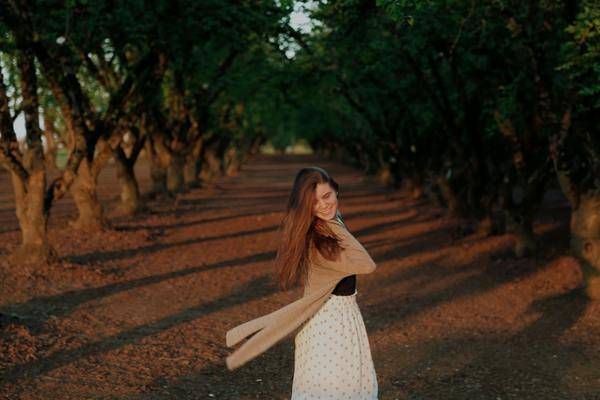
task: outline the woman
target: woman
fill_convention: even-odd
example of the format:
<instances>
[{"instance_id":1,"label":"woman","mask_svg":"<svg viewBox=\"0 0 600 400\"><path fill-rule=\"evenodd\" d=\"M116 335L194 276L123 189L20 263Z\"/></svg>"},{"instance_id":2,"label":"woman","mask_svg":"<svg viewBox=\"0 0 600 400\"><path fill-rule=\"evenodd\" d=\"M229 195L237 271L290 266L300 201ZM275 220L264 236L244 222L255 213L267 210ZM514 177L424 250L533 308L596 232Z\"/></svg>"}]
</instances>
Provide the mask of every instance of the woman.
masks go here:
<instances>
[{"instance_id":1,"label":"woman","mask_svg":"<svg viewBox=\"0 0 600 400\"><path fill-rule=\"evenodd\" d=\"M301 282L304 286L303 297L284 307L269 314L244 323L228 331L226 335L226 342L229 348L253 333L258 332L226 359L229 370L237 368L265 351L297 328L301 328L294 339L295 353L292 400L317 399L335 399L368 400L377 399L378 386L365 327L356 299L356 275L374 272L376 265L366 250L345 227L338 208L338 184L326 171L318 167L308 167L298 171L281 225L281 236L276 259L279 271L279 284L283 289Z\"/></svg>"}]
</instances>

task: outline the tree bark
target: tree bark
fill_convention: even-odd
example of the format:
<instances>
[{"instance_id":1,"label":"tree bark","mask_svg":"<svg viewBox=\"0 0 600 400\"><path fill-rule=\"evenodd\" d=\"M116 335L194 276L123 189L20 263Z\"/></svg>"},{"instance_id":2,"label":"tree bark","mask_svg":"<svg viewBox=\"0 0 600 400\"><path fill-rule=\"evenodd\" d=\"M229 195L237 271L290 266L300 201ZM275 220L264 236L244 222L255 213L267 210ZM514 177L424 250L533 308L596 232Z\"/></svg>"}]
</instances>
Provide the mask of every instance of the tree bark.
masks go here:
<instances>
[{"instance_id":1,"label":"tree bark","mask_svg":"<svg viewBox=\"0 0 600 400\"><path fill-rule=\"evenodd\" d=\"M451 215L461 217L463 217L465 213L465 208L461 205L461 201L450 184L450 182L443 176L436 176L436 182L440 189L441 194L445 201L449 211Z\"/></svg>"},{"instance_id":2,"label":"tree bark","mask_svg":"<svg viewBox=\"0 0 600 400\"><path fill-rule=\"evenodd\" d=\"M249 151L249 155L251 156L256 154L260 152L260 148L266 140L266 139L262 133L258 133L252 140Z\"/></svg>"},{"instance_id":3,"label":"tree bark","mask_svg":"<svg viewBox=\"0 0 600 400\"><path fill-rule=\"evenodd\" d=\"M423 196L424 192L423 185L423 177L421 173L414 172L404 177L404 189L410 193L411 198L415 199L419 199Z\"/></svg>"},{"instance_id":4,"label":"tree bark","mask_svg":"<svg viewBox=\"0 0 600 400\"><path fill-rule=\"evenodd\" d=\"M196 142L192 151L186 156L186 160L184 170L184 183L186 188L196 187L200 186L199 182L198 175L200 171L201 163L200 159L204 143L202 137L196 141Z\"/></svg>"},{"instance_id":5,"label":"tree bark","mask_svg":"<svg viewBox=\"0 0 600 400\"><path fill-rule=\"evenodd\" d=\"M166 181L167 172L161 160L155 145L153 137L149 135L145 145L146 147L146 151L150 164L150 176L152 183L150 194L151 197L155 197L158 195L167 193L167 186ZM152 134L149 131L148 134Z\"/></svg>"},{"instance_id":6,"label":"tree bark","mask_svg":"<svg viewBox=\"0 0 600 400\"><path fill-rule=\"evenodd\" d=\"M525 218L515 218L515 214L509 211L505 211L506 231L508 233L513 233L515 238L514 252L517 257L522 257L534 254L537 248L533 231L531 215L527 216L522 216Z\"/></svg>"},{"instance_id":7,"label":"tree bark","mask_svg":"<svg viewBox=\"0 0 600 400\"><path fill-rule=\"evenodd\" d=\"M128 159L125 153L121 147L118 147L114 153L115 154L114 158L117 166L117 178L121 186L120 205L120 209L127 215L132 215L143 209L143 203L141 199L138 183L134 171L134 161Z\"/></svg>"},{"instance_id":8,"label":"tree bark","mask_svg":"<svg viewBox=\"0 0 600 400\"><path fill-rule=\"evenodd\" d=\"M218 156L217 142L212 142L209 146L205 146L204 154L203 159L203 163L200 175L204 183L205 182L212 182L221 175L222 167L222 163Z\"/></svg>"},{"instance_id":9,"label":"tree bark","mask_svg":"<svg viewBox=\"0 0 600 400\"><path fill-rule=\"evenodd\" d=\"M97 174L93 169L90 161L86 159L80 162L78 170L77 176L70 189L71 194L78 210L78 216L76 220L70 222L70 226L76 229L89 230L100 230L107 227L107 222L104 217L103 208L97 196Z\"/></svg>"},{"instance_id":10,"label":"tree bark","mask_svg":"<svg viewBox=\"0 0 600 400\"><path fill-rule=\"evenodd\" d=\"M496 230L495 226L494 221L491 214L491 208L477 222L477 234L481 235L486 236L492 235Z\"/></svg>"},{"instance_id":11,"label":"tree bark","mask_svg":"<svg viewBox=\"0 0 600 400\"><path fill-rule=\"evenodd\" d=\"M572 211L570 224L571 234L570 246L581 267L585 281L584 288L588 297L596 300L600 299L600 195L594 195L590 193L581 197L578 207Z\"/></svg>"},{"instance_id":12,"label":"tree bark","mask_svg":"<svg viewBox=\"0 0 600 400\"><path fill-rule=\"evenodd\" d=\"M573 180L569 169L573 164L573 160L581 154L574 154L567 144L567 139L576 140L577 138L570 136L571 129L571 112L569 108L563 115L561 122L561 128L558 133L550 137L549 146L549 152L559 184L571 207L570 229L571 233L570 246L573 254L579 263L583 277L583 282L582 286L588 298L595 300L600 300L600 196L597 183L592 187L586 189ZM589 171L596 176L600 168L596 161L590 159Z\"/></svg>"},{"instance_id":13,"label":"tree bark","mask_svg":"<svg viewBox=\"0 0 600 400\"><path fill-rule=\"evenodd\" d=\"M383 148L379 148L377 152L378 168L376 175L379 182L385 186L391 187L394 185L393 176L391 169L390 164L385 158L384 152Z\"/></svg>"},{"instance_id":14,"label":"tree bark","mask_svg":"<svg viewBox=\"0 0 600 400\"><path fill-rule=\"evenodd\" d=\"M26 182L14 173L10 173L15 193L15 203L16 213L19 223L22 238L21 243L12 255L11 255L16 264L29 264L41 262L53 262L58 261L59 257L55 249L49 244L47 236L47 227L48 215L44 207L44 197L46 185L46 173L44 169L37 169L31 172Z\"/></svg>"},{"instance_id":15,"label":"tree bark","mask_svg":"<svg viewBox=\"0 0 600 400\"><path fill-rule=\"evenodd\" d=\"M172 194L181 193L185 191L184 180L184 169L186 162L186 156L179 153L172 152L171 157L171 161L167 168L167 188L168 192Z\"/></svg>"},{"instance_id":16,"label":"tree bark","mask_svg":"<svg viewBox=\"0 0 600 400\"><path fill-rule=\"evenodd\" d=\"M39 124L38 109L37 84L33 55L27 50L20 50L17 59L18 64L22 99L21 106L25 116L26 139L23 152L21 152L13 127L9 106L9 102L2 72L0 69L0 140L0 160L10 172L15 195L15 208L20 227L22 239L21 244L10 257L19 265L56 261L58 256L55 250L49 245L47 235L47 223L49 208L45 198L46 186L46 168Z\"/></svg>"},{"instance_id":17,"label":"tree bark","mask_svg":"<svg viewBox=\"0 0 600 400\"><path fill-rule=\"evenodd\" d=\"M44 122L44 127L43 134L46 140L47 146L45 153L46 166L47 170L54 171L58 171L57 158L58 147L55 137L54 119L47 110L44 110L43 116Z\"/></svg>"},{"instance_id":18,"label":"tree bark","mask_svg":"<svg viewBox=\"0 0 600 400\"><path fill-rule=\"evenodd\" d=\"M385 186L391 187L394 186L394 181L393 176L390 169L390 165L388 164L383 164L385 165L380 165L380 168L377 174L377 175L379 182Z\"/></svg>"},{"instance_id":19,"label":"tree bark","mask_svg":"<svg viewBox=\"0 0 600 400\"><path fill-rule=\"evenodd\" d=\"M235 146L231 146L226 150L224 159L225 169L225 176L234 176L238 173L240 166L240 158L239 151Z\"/></svg>"},{"instance_id":20,"label":"tree bark","mask_svg":"<svg viewBox=\"0 0 600 400\"><path fill-rule=\"evenodd\" d=\"M160 162L157 161L155 157L151 159L151 168L152 192L154 195L167 192L167 173L166 168L163 167Z\"/></svg>"}]
</instances>

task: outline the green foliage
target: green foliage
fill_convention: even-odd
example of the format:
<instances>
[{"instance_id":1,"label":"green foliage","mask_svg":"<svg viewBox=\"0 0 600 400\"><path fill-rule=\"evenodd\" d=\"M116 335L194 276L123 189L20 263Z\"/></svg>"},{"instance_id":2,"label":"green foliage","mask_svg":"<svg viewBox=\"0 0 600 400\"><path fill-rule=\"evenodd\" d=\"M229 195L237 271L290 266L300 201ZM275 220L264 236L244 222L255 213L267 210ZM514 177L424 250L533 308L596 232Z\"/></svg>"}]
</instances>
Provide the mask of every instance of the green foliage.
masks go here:
<instances>
[{"instance_id":1,"label":"green foliage","mask_svg":"<svg viewBox=\"0 0 600 400\"><path fill-rule=\"evenodd\" d=\"M595 1L588 1L584 3L583 10L577 14L576 20L565 29L570 35L570 39L562 46L565 62L556 68L567 72L576 90L583 100L581 106L585 109L600 109L600 5Z\"/></svg>"},{"instance_id":2,"label":"green foliage","mask_svg":"<svg viewBox=\"0 0 600 400\"><path fill-rule=\"evenodd\" d=\"M156 112L169 134L186 139L195 125L204 132L216 131L236 142L243 142L242 131L251 136L264 131L280 149L303 137L315 146L341 148L363 166L393 164L398 177L419 170L444 177L451 169L453 177L470 174L473 181L497 182L513 168L510 144L498 121L508 121L513 128L514 139L527 149L531 171L547 168L545 141L557 132L559 121L569 103L575 106L574 124L587 135L596 132L592 114L598 109L600 88L599 28L600 7L592 0L580 3L549 1L544 2L431 0L364 0L224 2L217 0L163 0L116 2L101 0L34 0L32 16L36 37L55 56L66 57L66 69L73 71L95 113L103 116L127 79L133 79L144 94L129 101L127 113ZM8 76L14 97L18 97L18 82L14 68L15 42L9 32L0 37L3 68L14 70ZM290 13L306 3L315 24L310 34L297 31L291 26ZM42 107L57 107L44 73L40 74ZM138 69L139 64L151 53L160 61L149 70ZM230 110L243 109L239 115Z\"/></svg>"}]
</instances>

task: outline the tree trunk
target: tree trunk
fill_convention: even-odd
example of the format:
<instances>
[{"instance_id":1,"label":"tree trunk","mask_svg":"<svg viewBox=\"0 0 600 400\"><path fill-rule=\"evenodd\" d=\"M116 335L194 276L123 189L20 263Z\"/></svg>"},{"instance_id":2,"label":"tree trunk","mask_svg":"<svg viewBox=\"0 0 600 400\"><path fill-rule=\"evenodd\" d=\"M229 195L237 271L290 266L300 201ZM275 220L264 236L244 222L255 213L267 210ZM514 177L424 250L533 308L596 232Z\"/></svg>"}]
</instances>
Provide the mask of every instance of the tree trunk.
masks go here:
<instances>
[{"instance_id":1,"label":"tree trunk","mask_svg":"<svg viewBox=\"0 0 600 400\"><path fill-rule=\"evenodd\" d=\"M184 170L184 179L185 187L189 189L189 188L198 187L200 186L198 178L198 175L200 171L201 161L200 159L204 141L203 143L202 137L195 142L192 152L186 156L186 160Z\"/></svg>"},{"instance_id":2,"label":"tree trunk","mask_svg":"<svg viewBox=\"0 0 600 400\"><path fill-rule=\"evenodd\" d=\"M184 169L186 162L186 158L184 155L173 153L171 157L171 161L167 169L167 188L168 192L172 194L181 193L185 191L184 182Z\"/></svg>"},{"instance_id":3,"label":"tree trunk","mask_svg":"<svg viewBox=\"0 0 600 400\"><path fill-rule=\"evenodd\" d=\"M47 222L48 216L45 212L44 205L44 199L46 183L46 171L39 169L32 172L26 182L22 181L15 173L11 173L11 176L15 193L15 200L16 214L19 222L22 238L21 244L15 251L12 256L16 264L28 264L40 262L51 262L58 261L59 257L54 248L48 243L47 232Z\"/></svg>"},{"instance_id":4,"label":"tree trunk","mask_svg":"<svg viewBox=\"0 0 600 400\"><path fill-rule=\"evenodd\" d=\"M550 137L549 144L549 153L551 157L558 182L571 207L571 213L570 228L571 232L570 247L581 268L583 275L583 288L590 299L600 300L600 198L597 181L593 179L594 183L591 188L585 189L582 185L571 178L572 167L582 162L576 158L581 157L582 152L577 153L567 144L569 139L572 143L580 139L572 137L571 122L571 110L569 107L562 116L560 132ZM590 157L588 168L591 177L597 176L600 169L598 162ZM588 141L582 145L592 145Z\"/></svg>"},{"instance_id":5,"label":"tree trunk","mask_svg":"<svg viewBox=\"0 0 600 400\"><path fill-rule=\"evenodd\" d=\"M216 144L212 144L205 148L203 163L200 175L204 182L212 182L221 175L222 161L218 158Z\"/></svg>"},{"instance_id":6,"label":"tree trunk","mask_svg":"<svg viewBox=\"0 0 600 400\"><path fill-rule=\"evenodd\" d=\"M508 181L504 186L501 201L504 215L505 227L504 231L507 233L513 233L515 237L514 254L518 257L528 256L534 254L537 246L536 245L533 230L533 219L534 211L537 207L532 204L532 199L525 194L528 190L523 188L518 185L514 185Z\"/></svg>"},{"instance_id":7,"label":"tree trunk","mask_svg":"<svg viewBox=\"0 0 600 400\"><path fill-rule=\"evenodd\" d=\"M3 74L0 70L0 128L2 135L3 148L0 160L4 159L8 162L15 195L15 208L20 227L22 238L21 244L11 256L18 265L22 265L40 262L51 262L59 260L55 250L49 245L47 235L47 220L50 207L50 203L46 204L46 167L39 123L37 88L37 80L33 55L28 51L19 51L17 61L20 74L20 86L22 99L21 106L24 113L26 134L24 150L21 158L17 139L13 128L6 89L3 82Z\"/></svg>"},{"instance_id":8,"label":"tree trunk","mask_svg":"<svg viewBox=\"0 0 600 400\"><path fill-rule=\"evenodd\" d=\"M445 201L449 211L451 215L456 216L463 217L465 213L464 207L462 206L459 198L456 194L454 190L451 186L449 181L445 177L441 176L436 176L436 182L440 188L441 194Z\"/></svg>"},{"instance_id":9,"label":"tree trunk","mask_svg":"<svg viewBox=\"0 0 600 400\"><path fill-rule=\"evenodd\" d=\"M120 205L120 209L127 215L132 215L143 209L143 203L141 199L139 188L134 170L134 163L127 158L123 150L120 147L116 149L114 158L117 166L117 178L121 186Z\"/></svg>"},{"instance_id":10,"label":"tree trunk","mask_svg":"<svg viewBox=\"0 0 600 400\"><path fill-rule=\"evenodd\" d=\"M515 234L515 239L514 252L517 257L522 257L534 254L537 247L535 241L532 225L532 220L531 216L522 218L517 218L514 214L509 211L505 211L506 223L506 232Z\"/></svg>"},{"instance_id":11,"label":"tree trunk","mask_svg":"<svg viewBox=\"0 0 600 400\"><path fill-rule=\"evenodd\" d=\"M199 170L200 160L189 157L186 161L184 169L184 183L186 188L193 188L199 186L198 177Z\"/></svg>"},{"instance_id":12,"label":"tree trunk","mask_svg":"<svg viewBox=\"0 0 600 400\"><path fill-rule=\"evenodd\" d=\"M260 148L265 141L265 137L261 134L257 134L253 139L249 151L249 155L253 155L257 154L260 150Z\"/></svg>"},{"instance_id":13,"label":"tree trunk","mask_svg":"<svg viewBox=\"0 0 600 400\"><path fill-rule=\"evenodd\" d=\"M70 191L78 210L78 218L69 224L75 229L90 230L103 229L107 226L107 222L104 217L103 208L97 197L97 178L96 173L92 171L91 163L86 159L81 161L76 178L70 189Z\"/></svg>"},{"instance_id":14,"label":"tree trunk","mask_svg":"<svg viewBox=\"0 0 600 400\"><path fill-rule=\"evenodd\" d=\"M153 157L151 164L151 168L152 192L153 194L166 193L167 191L167 186L166 182L167 172L165 168L155 159Z\"/></svg>"},{"instance_id":15,"label":"tree trunk","mask_svg":"<svg viewBox=\"0 0 600 400\"><path fill-rule=\"evenodd\" d=\"M575 256L581 265L584 278L584 286L587 296L592 299L600 300L600 195L588 193L582 196L579 202L579 206L572 211L570 224L571 234L570 246Z\"/></svg>"},{"instance_id":16,"label":"tree trunk","mask_svg":"<svg viewBox=\"0 0 600 400\"><path fill-rule=\"evenodd\" d=\"M392 187L394 185L394 181L393 176L390 170L390 164L386 164L381 166L377 174L378 179L381 184L388 187Z\"/></svg>"},{"instance_id":17,"label":"tree trunk","mask_svg":"<svg viewBox=\"0 0 600 400\"><path fill-rule=\"evenodd\" d=\"M469 200L471 201L474 216L477 221L477 226L476 231L478 235L489 236L498 232L498 228L492 216L493 214L493 209L497 193L486 188L486 186L481 184L471 192L477 195Z\"/></svg>"},{"instance_id":18,"label":"tree trunk","mask_svg":"<svg viewBox=\"0 0 600 400\"><path fill-rule=\"evenodd\" d=\"M43 134L46 140L47 148L45 154L46 166L47 170L52 171L58 171L57 158L57 153L58 149L55 137L54 119L47 110L44 110L43 119L44 117L44 127Z\"/></svg>"},{"instance_id":19,"label":"tree trunk","mask_svg":"<svg viewBox=\"0 0 600 400\"><path fill-rule=\"evenodd\" d=\"M167 192L166 177L166 169L162 164L160 159L153 145L153 140L147 140L145 145L146 147L146 153L148 157L150 164L150 176L152 183L150 194L152 198L159 194Z\"/></svg>"},{"instance_id":20,"label":"tree trunk","mask_svg":"<svg viewBox=\"0 0 600 400\"><path fill-rule=\"evenodd\" d=\"M512 178L505 179L501 192L501 203L504 214L506 232L515 234L515 243L514 252L517 257L522 257L534 254L537 248L533 228L533 222L536 214L542 203L544 194L546 190L547 174L538 174L536 179L532 179L533 174L518 176L519 181L514 182ZM529 176L528 180L524 179Z\"/></svg>"},{"instance_id":21,"label":"tree trunk","mask_svg":"<svg viewBox=\"0 0 600 400\"><path fill-rule=\"evenodd\" d=\"M240 166L240 157L236 148L237 147L230 146L225 153L225 176L234 176L238 173Z\"/></svg>"},{"instance_id":22,"label":"tree trunk","mask_svg":"<svg viewBox=\"0 0 600 400\"><path fill-rule=\"evenodd\" d=\"M414 172L404 178L404 185L405 190L409 193L412 199L420 199L424 195L423 182L423 177L420 173Z\"/></svg>"},{"instance_id":23,"label":"tree trunk","mask_svg":"<svg viewBox=\"0 0 600 400\"><path fill-rule=\"evenodd\" d=\"M379 148L377 152L377 159L379 164L378 169L376 174L379 181L383 185L391 188L394 184L393 180L393 176L391 172L390 164L385 158L384 152L383 148Z\"/></svg>"},{"instance_id":24,"label":"tree trunk","mask_svg":"<svg viewBox=\"0 0 600 400\"><path fill-rule=\"evenodd\" d=\"M496 230L493 218L492 219L491 209L484 213L482 218L478 219L477 224L477 234L485 236L489 236L493 234Z\"/></svg>"}]
</instances>

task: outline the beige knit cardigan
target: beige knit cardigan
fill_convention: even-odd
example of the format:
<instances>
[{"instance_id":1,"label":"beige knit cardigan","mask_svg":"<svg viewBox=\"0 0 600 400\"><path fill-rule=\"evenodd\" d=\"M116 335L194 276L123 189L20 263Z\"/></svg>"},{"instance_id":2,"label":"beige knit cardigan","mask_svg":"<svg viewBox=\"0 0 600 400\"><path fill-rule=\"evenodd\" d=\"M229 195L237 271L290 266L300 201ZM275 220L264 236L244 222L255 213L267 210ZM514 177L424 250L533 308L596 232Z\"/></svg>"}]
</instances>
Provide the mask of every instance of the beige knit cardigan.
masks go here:
<instances>
[{"instance_id":1,"label":"beige knit cardigan","mask_svg":"<svg viewBox=\"0 0 600 400\"><path fill-rule=\"evenodd\" d=\"M241 366L262 353L286 337L318 311L321 306L327 299L339 281L345 277L356 274L368 274L376 270L377 266L366 250L350 232L346 229L345 225L336 219L326 221L341 241L342 250L337 261L326 260L318 251L315 257L310 259L308 274L302 297L295 301L279 309L268 314L246 322L231 329L226 334L226 347L231 347L250 335L255 334L225 359L227 368L231 371Z\"/></svg>"}]
</instances>

